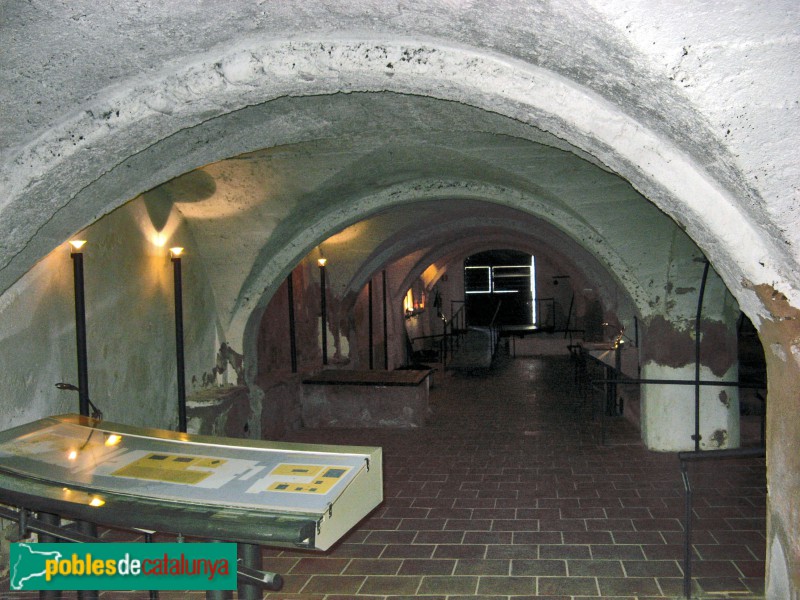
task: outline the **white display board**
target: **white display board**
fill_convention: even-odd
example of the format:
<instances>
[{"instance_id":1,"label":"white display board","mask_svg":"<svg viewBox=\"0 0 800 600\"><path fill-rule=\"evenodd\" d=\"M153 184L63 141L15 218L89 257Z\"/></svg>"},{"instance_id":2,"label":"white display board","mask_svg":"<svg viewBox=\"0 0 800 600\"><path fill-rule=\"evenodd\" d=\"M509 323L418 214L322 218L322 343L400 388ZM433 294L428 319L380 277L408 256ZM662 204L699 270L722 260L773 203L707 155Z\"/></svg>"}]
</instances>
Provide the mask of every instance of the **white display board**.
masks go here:
<instances>
[{"instance_id":1,"label":"white display board","mask_svg":"<svg viewBox=\"0 0 800 600\"><path fill-rule=\"evenodd\" d=\"M284 444L189 435L166 431L139 429L70 415L45 419L0 434L0 489L7 477L33 478L61 491L60 496L68 503L70 490L75 490L75 501L82 503L93 502L98 509L116 497L145 499L222 509L236 509L257 515L260 510L271 515L307 515L318 523L321 535L326 521L332 522L341 514L351 515L346 520L352 524L375 507L382 500L381 459L379 448ZM347 493L356 482L358 490L351 494Z\"/></svg>"}]
</instances>

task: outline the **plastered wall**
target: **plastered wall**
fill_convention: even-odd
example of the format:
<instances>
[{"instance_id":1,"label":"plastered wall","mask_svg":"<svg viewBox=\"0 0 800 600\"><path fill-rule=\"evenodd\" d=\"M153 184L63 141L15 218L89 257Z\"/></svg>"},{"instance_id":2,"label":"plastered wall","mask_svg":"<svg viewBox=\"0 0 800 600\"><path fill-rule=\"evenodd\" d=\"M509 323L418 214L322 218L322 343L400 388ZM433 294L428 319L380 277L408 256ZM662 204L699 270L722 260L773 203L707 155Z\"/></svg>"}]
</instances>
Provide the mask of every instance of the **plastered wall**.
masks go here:
<instances>
[{"instance_id":1,"label":"plastered wall","mask_svg":"<svg viewBox=\"0 0 800 600\"><path fill-rule=\"evenodd\" d=\"M135 202L122 207L74 237L87 240L84 250L84 268L89 388L90 397L108 420L143 426L174 428L177 422L177 387L173 292L173 270L166 247L172 244L187 247L183 263L184 309L187 394L201 387L205 375L212 370L219 341L213 303L202 264L180 219L174 219L170 239L161 247L154 244L157 232L142 204ZM62 244L44 258L0 298L0 369L4 374L4 426L15 426L48 415L78 411L78 393L55 389L58 382L77 384L73 271L68 244Z\"/></svg>"}]
</instances>

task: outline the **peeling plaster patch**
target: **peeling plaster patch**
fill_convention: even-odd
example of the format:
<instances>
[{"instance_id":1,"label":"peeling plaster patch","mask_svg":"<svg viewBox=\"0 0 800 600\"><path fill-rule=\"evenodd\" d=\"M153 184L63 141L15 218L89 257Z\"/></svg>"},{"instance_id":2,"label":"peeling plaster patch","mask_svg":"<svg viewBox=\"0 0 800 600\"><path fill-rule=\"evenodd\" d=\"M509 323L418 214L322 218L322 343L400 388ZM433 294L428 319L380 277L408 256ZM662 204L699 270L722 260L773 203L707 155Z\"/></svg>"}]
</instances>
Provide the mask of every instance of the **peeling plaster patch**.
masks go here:
<instances>
[{"instance_id":1,"label":"peeling plaster patch","mask_svg":"<svg viewBox=\"0 0 800 600\"><path fill-rule=\"evenodd\" d=\"M793 344L790 346L790 350L793 357L798 366L800 366L800 348L797 344Z\"/></svg>"},{"instance_id":2,"label":"peeling plaster patch","mask_svg":"<svg viewBox=\"0 0 800 600\"><path fill-rule=\"evenodd\" d=\"M786 353L781 344L777 343L773 343L769 346L774 356L778 358L783 362L787 362L787 357Z\"/></svg>"},{"instance_id":3,"label":"peeling plaster patch","mask_svg":"<svg viewBox=\"0 0 800 600\"><path fill-rule=\"evenodd\" d=\"M800 366L796 360L788 360L790 352L794 355L792 348L800 343L800 309L792 305L787 298L772 285L760 284L752 287L766 310L768 315L760 321L759 334L766 347L767 343L776 359L767 358L769 392L769 401L767 409L767 426L768 486L770 498L768 516L772 532L785 527L786 555L800 556L800 475L800 435L798 427L797 400L800 395ZM778 536L772 535L773 548ZM773 598L785 598L780 593ZM770 575L770 585L774 575Z\"/></svg>"},{"instance_id":4,"label":"peeling plaster patch","mask_svg":"<svg viewBox=\"0 0 800 600\"><path fill-rule=\"evenodd\" d=\"M730 399L726 391L722 390L719 394L719 399L722 404L727 408L730 408Z\"/></svg>"},{"instance_id":5,"label":"peeling plaster patch","mask_svg":"<svg viewBox=\"0 0 800 600\"><path fill-rule=\"evenodd\" d=\"M682 328L659 315L645 321L647 336L658 343L642 346L642 364L650 361L665 366L676 368L695 363L695 331L689 326ZM736 336L725 323L703 319L701 323L701 338L703 349L714 349L714 351L701 351L701 364L708 367L716 377L722 377L728 371L735 360L734 341Z\"/></svg>"},{"instance_id":6,"label":"peeling plaster patch","mask_svg":"<svg viewBox=\"0 0 800 600\"><path fill-rule=\"evenodd\" d=\"M722 448L727 440L728 434L726 430L720 429L716 429L710 438L710 442L715 445L716 448Z\"/></svg>"},{"instance_id":7,"label":"peeling plaster patch","mask_svg":"<svg viewBox=\"0 0 800 600\"><path fill-rule=\"evenodd\" d=\"M216 358L216 364L209 373L203 373L203 387L217 386L217 377L225 372L229 366L233 368L237 378L236 385L240 386L245 385L243 355L236 352L226 343L222 343Z\"/></svg>"}]
</instances>

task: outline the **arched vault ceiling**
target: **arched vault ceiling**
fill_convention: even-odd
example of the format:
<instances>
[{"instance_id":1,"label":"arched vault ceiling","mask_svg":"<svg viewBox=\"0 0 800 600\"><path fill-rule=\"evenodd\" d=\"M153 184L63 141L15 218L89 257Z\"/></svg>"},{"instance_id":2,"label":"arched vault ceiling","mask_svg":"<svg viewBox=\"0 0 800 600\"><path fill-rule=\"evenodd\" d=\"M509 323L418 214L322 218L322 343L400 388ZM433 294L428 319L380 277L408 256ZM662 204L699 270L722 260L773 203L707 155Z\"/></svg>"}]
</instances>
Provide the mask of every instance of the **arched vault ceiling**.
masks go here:
<instances>
[{"instance_id":1,"label":"arched vault ceiling","mask_svg":"<svg viewBox=\"0 0 800 600\"><path fill-rule=\"evenodd\" d=\"M389 264L422 250L421 258L395 293L401 293L431 264L447 265L450 260L462 260L473 253L498 248L513 248L537 255L546 255L571 264L596 283L616 285L621 281L628 285L626 291L634 299L652 302L651 291L640 285L635 275L625 261L616 256L613 265L622 272L617 277L608 271L608 263L600 267L598 258L562 231L547 222L515 209L474 201L444 200L433 203L418 203L405 207L392 209L360 222L329 238L321 246L331 265L329 279L331 287L342 296L357 293L368 281Z\"/></svg>"},{"instance_id":2,"label":"arched vault ceiling","mask_svg":"<svg viewBox=\"0 0 800 600\"><path fill-rule=\"evenodd\" d=\"M669 3L566 0L562 2L502 0L490 3L441 1L308 3L295 0L277 3L175 1L166 3L118 2L107 4L77 0L70 2L3 3L0 23L6 53L0 78L3 136L0 175L5 193L0 201L0 288L5 289L63 239L143 191L197 167L244 152L319 140L323 131L337 136L349 130L359 140L373 113L338 112L327 120L298 102L299 97L331 98L340 92L391 92L472 106L564 140L619 173L678 222L704 250L753 317L760 310L753 294L742 291L743 279L777 286L795 302L798 297L798 164L793 158L799 135L796 73L798 5L780 0L765 9L733 2L676 12ZM482 181L528 194L512 167L484 172ZM353 222L370 211L357 197L349 209ZM287 236L274 238L284 246L301 236L285 219ZM281 98L298 111L271 112ZM307 239L323 237L322 226L313 224ZM393 172L401 187L415 177ZM465 156L465 164L480 165L473 156ZM448 130L446 118L432 129ZM345 182L331 191L349 191Z\"/></svg>"},{"instance_id":3,"label":"arched vault ceiling","mask_svg":"<svg viewBox=\"0 0 800 600\"><path fill-rule=\"evenodd\" d=\"M512 135L482 131L463 118L436 122L446 128L426 128L398 109L409 100L405 99L391 112L395 119L409 119L410 127L367 132L358 137L333 137L264 150L210 165L147 194L148 202L173 203L188 221L212 277L221 312L231 322L243 318L264 302L292 267L316 245L344 229L344 255L364 260L389 238L408 237L421 247L430 245L432 240L461 236L466 223L507 221L516 232L528 227L535 238L537 223L545 221L583 247L617 276L646 314L662 286L677 225L617 176L565 150ZM252 265L249 271L228 268L233 245L240 265ZM657 289L647 289L654 279ZM685 244L692 244L680 231Z\"/></svg>"}]
</instances>

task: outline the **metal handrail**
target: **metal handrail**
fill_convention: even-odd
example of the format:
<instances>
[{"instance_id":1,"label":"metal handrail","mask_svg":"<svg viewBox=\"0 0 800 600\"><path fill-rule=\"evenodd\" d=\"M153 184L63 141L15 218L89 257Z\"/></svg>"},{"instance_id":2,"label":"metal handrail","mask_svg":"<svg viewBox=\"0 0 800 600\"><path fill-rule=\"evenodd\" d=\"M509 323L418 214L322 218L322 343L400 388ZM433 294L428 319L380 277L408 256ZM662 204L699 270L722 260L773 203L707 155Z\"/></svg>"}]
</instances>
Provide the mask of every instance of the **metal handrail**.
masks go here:
<instances>
[{"instance_id":1,"label":"metal handrail","mask_svg":"<svg viewBox=\"0 0 800 600\"><path fill-rule=\"evenodd\" d=\"M413 353L414 343L420 340L434 340L433 345L438 346L439 360L445 366L447 362L448 350L451 355L455 346L460 345L460 339L466 329L465 318L466 320L465 301L461 300L451 300L451 316L449 320L441 311L438 316L443 322L442 333L418 336L408 339ZM452 310L454 302L463 304L454 313ZM461 326L457 327L460 322Z\"/></svg>"}]
</instances>

